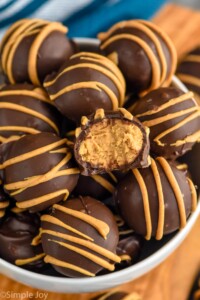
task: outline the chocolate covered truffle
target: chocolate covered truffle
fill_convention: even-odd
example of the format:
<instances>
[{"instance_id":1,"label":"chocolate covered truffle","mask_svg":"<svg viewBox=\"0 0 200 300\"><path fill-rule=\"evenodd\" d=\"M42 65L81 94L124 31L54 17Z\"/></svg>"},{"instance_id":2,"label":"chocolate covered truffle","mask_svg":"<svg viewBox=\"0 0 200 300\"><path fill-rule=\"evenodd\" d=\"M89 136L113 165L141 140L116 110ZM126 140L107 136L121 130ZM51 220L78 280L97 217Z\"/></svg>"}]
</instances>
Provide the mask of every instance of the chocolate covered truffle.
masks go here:
<instances>
[{"instance_id":1,"label":"chocolate covered truffle","mask_svg":"<svg viewBox=\"0 0 200 300\"><path fill-rule=\"evenodd\" d=\"M6 142L10 140L17 139L22 135L31 134L35 134L41 132L50 132L54 133L59 134L59 114L55 107L52 104L46 92L42 88L38 87L28 84L16 84L12 85L7 85L3 86L0 90L0 142Z\"/></svg>"},{"instance_id":2,"label":"chocolate covered truffle","mask_svg":"<svg viewBox=\"0 0 200 300\"><path fill-rule=\"evenodd\" d=\"M104 173L116 170L126 170L135 167L145 167L149 165L148 155L149 151L148 128L142 125L133 115L123 108L120 108L116 111L104 111L103 109L99 109L93 114L87 117L82 117L81 122L81 127L76 129L76 139L74 149L75 157L82 170L82 174L87 175Z\"/></svg>"},{"instance_id":3,"label":"chocolate covered truffle","mask_svg":"<svg viewBox=\"0 0 200 300\"><path fill-rule=\"evenodd\" d=\"M150 22L142 20L130 20L120 22L111 27L107 32L98 34L98 37L101 42L100 48L105 51L106 55L117 64L126 79L129 90L143 94L148 92L161 86L165 86L169 85L176 68L177 60L177 54L174 46L167 34L154 24Z\"/></svg>"},{"instance_id":4,"label":"chocolate covered truffle","mask_svg":"<svg viewBox=\"0 0 200 300\"><path fill-rule=\"evenodd\" d=\"M117 246L117 253L120 258L121 258L121 262L116 266L117 269L121 269L129 266L136 262L140 254L142 247L143 242L143 238L140 236L134 233L133 229L131 229L126 225L124 221L120 216L116 215L115 218L118 226L119 234L119 242Z\"/></svg>"},{"instance_id":5,"label":"chocolate covered truffle","mask_svg":"<svg viewBox=\"0 0 200 300\"><path fill-rule=\"evenodd\" d=\"M147 240L154 236L158 241L165 235L173 232L184 227L191 212L195 210L197 201L196 191L193 183L190 178L187 178L183 172L177 169L178 168L162 157L159 157L155 159L151 159L151 166L145 169L134 169L130 171L118 185L115 192L115 201L118 206L120 214L127 224L131 228L138 234L145 236Z\"/></svg>"},{"instance_id":6,"label":"chocolate covered truffle","mask_svg":"<svg viewBox=\"0 0 200 300\"><path fill-rule=\"evenodd\" d=\"M45 254L45 262L49 263L60 273L70 277L79 277L94 276L104 268L113 271L115 262L120 262L120 258L116 254L116 249L119 237L118 230L114 217L108 208L102 203L90 197L80 197L69 200L62 204L54 204L51 214L46 214L41 217L42 223L42 244Z\"/></svg>"},{"instance_id":7,"label":"chocolate covered truffle","mask_svg":"<svg viewBox=\"0 0 200 300\"><path fill-rule=\"evenodd\" d=\"M200 105L200 46L199 46L187 54L183 58L180 62L180 63L177 69L177 74L176 74L181 81L186 85L188 89L193 91L195 96L195 99L198 100L198 101Z\"/></svg>"},{"instance_id":8,"label":"chocolate covered truffle","mask_svg":"<svg viewBox=\"0 0 200 300\"><path fill-rule=\"evenodd\" d=\"M95 198L99 200L103 200L107 198L112 196L112 195L114 191L116 183L117 185L117 180L116 176L112 173L107 173L105 174L88 176L80 175L78 181L78 182L73 192L74 195L77 196L81 195L84 196L90 196Z\"/></svg>"},{"instance_id":9,"label":"chocolate covered truffle","mask_svg":"<svg viewBox=\"0 0 200 300\"><path fill-rule=\"evenodd\" d=\"M46 75L58 70L63 63L74 53L74 48L66 36L68 29L60 23L56 22L51 22L46 20L32 19L23 19L14 23L7 31L1 43L1 65L4 73L12 84L17 83L30 82L36 85L40 85L43 81Z\"/></svg>"},{"instance_id":10,"label":"chocolate covered truffle","mask_svg":"<svg viewBox=\"0 0 200 300\"><path fill-rule=\"evenodd\" d=\"M90 299L93 300L142 300L142 299L139 294L134 292L130 294L126 292L122 291L113 290L99 295L93 298Z\"/></svg>"},{"instance_id":11,"label":"chocolate covered truffle","mask_svg":"<svg viewBox=\"0 0 200 300\"><path fill-rule=\"evenodd\" d=\"M66 200L77 183L79 170L73 160L71 152L66 146L66 140L62 139L51 133L40 133L38 134L25 136L11 144L5 160L0 166L0 167L4 172L4 188L9 195L15 199L17 207L24 209L27 209L31 212L41 211L62 200Z\"/></svg>"},{"instance_id":12,"label":"chocolate covered truffle","mask_svg":"<svg viewBox=\"0 0 200 300\"><path fill-rule=\"evenodd\" d=\"M169 88L162 88L152 91L138 101L131 112L146 126L150 128L150 137L151 151L156 154L169 158L175 158L184 154L191 149L194 144L200 137L200 108L195 100L194 100L192 92L183 93L179 88L167 87Z\"/></svg>"},{"instance_id":13,"label":"chocolate covered truffle","mask_svg":"<svg viewBox=\"0 0 200 300\"><path fill-rule=\"evenodd\" d=\"M125 94L125 84L123 76L117 66L111 61L102 55L86 52L82 52L72 56L60 69L56 74L49 75L45 80L44 85L51 99L60 112L68 118L75 122L79 123L82 116L92 114L97 108L103 108L106 110L114 110L123 105Z\"/></svg>"},{"instance_id":14,"label":"chocolate covered truffle","mask_svg":"<svg viewBox=\"0 0 200 300\"><path fill-rule=\"evenodd\" d=\"M3 222L0 226L0 245L1 243L0 252L0 257L11 263L23 268L35 271L39 271L43 268L45 264L43 260L44 255L41 244L37 240L37 236L39 232L40 222L40 217L36 214L31 214L27 212L21 213L11 213L5 218Z\"/></svg>"}]
</instances>

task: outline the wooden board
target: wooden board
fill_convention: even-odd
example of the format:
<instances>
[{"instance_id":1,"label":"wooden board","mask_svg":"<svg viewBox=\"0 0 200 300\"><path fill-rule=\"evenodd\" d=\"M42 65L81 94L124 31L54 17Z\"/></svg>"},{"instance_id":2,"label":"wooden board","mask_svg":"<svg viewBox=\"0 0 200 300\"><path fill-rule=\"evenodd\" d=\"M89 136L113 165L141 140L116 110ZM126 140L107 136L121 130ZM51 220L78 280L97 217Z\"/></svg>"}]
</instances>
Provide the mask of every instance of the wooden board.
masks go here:
<instances>
[{"instance_id":1,"label":"wooden board","mask_svg":"<svg viewBox=\"0 0 200 300\"><path fill-rule=\"evenodd\" d=\"M197 271L200 270L200 218L189 235L183 243L168 259L155 269L139 279L119 287L122 290L132 292L134 291L139 293L144 300L187 300L190 289ZM183 7L170 4L167 4L154 19L154 22L161 26L170 36L174 42L178 52L179 57L199 44L200 46L200 11L199 13ZM20 284L9 279L2 275L0 275L0 292L12 291L16 293L24 293L28 292L36 295L31 299L36 299L38 291ZM48 294L47 300L88 300L95 294L69 295L50 293ZM25 297L25 294L23 294L23 300L30 299ZM39 299L45 299L43 296Z\"/></svg>"}]
</instances>

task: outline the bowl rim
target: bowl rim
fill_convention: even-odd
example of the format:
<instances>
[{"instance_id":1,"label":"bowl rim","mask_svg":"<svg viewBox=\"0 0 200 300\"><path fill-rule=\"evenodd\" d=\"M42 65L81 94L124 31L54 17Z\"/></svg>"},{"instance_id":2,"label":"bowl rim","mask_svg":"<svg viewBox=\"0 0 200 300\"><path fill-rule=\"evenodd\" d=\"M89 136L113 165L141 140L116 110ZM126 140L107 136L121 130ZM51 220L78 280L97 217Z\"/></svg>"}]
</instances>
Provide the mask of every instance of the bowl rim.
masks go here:
<instances>
[{"instance_id":1,"label":"bowl rim","mask_svg":"<svg viewBox=\"0 0 200 300\"><path fill-rule=\"evenodd\" d=\"M41 281L45 283L51 284L62 284L77 287L78 285L99 284L109 281L113 282L126 276L138 272L140 275L136 277L138 278L143 275L158 265L168 257L173 251L169 252L171 248L175 250L177 248L184 238L187 235L197 219L198 215L200 215L200 198L196 209L190 216L185 227L181 230L176 233L167 243L158 250L141 261L131 266L118 271L111 273L94 277L82 278L77 278L59 277L41 274L26 270L12 264L0 258L0 265L11 272L15 272L19 277L22 276L28 278L26 279ZM96 46L100 43L97 39L89 38L74 38L74 41L82 45L89 43L92 45ZM175 76L173 76L172 82L181 89L185 92L189 91L182 82ZM129 281L127 280L120 282L123 283ZM146 268L145 272L141 271ZM150 266L153 265L153 267Z\"/></svg>"}]
</instances>

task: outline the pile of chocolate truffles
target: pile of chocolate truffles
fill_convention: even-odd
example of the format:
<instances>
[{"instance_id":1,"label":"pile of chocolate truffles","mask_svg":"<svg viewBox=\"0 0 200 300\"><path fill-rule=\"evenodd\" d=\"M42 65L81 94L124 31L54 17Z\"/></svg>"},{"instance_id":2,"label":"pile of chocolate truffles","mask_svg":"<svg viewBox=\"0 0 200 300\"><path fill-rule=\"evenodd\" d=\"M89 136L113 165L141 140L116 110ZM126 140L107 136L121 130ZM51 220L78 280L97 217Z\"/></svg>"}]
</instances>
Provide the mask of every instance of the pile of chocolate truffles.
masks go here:
<instances>
[{"instance_id":1,"label":"pile of chocolate truffles","mask_svg":"<svg viewBox=\"0 0 200 300\"><path fill-rule=\"evenodd\" d=\"M176 51L169 37L153 23L141 20L124 21L116 24L107 31L98 35L99 45L95 48L85 44L84 53L75 41L68 39L66 34L68 29L60 23L34 19L24 19L13 24L7 31L1 42L0 54L2 72L5 79L0 88L0 245L0 257L17 266L36 272L53 272L59 276L76 277L91 277L105 274L128 267L138 261L149 239L160 240L166 235L173 233L186 226L187 220L197 205L197 191L186 165L180 164L177 159L189 151L200 139L200 109L192 91L186 93L171 84L177 65Z\"/></svg>"}]
</instances>

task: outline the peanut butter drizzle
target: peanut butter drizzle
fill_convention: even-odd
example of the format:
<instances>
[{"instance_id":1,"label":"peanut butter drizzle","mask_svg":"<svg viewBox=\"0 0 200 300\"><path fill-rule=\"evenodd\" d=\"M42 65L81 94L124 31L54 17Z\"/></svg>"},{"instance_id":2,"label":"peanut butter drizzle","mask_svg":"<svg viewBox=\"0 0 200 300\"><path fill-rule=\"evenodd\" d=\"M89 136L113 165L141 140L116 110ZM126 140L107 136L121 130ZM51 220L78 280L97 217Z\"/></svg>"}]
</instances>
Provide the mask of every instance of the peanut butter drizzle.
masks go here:
<instances>
[{"instance_id":1,"label":"peanut butter drizzle","mask_svg":"<svg viewBox=\"0 0 200 300\"><path fill-rule=\"evenodd\" d=\"M200 55L191 54L187 56L186 56L183 61L183 62L187 62L187 61L191 62L195 62L200 63Z\"/></svg>"},{"instance_id":2,"label":"peanut butter drizzle","mask_svg":"<svg viewBox=\"0 0 200 300\"><path fill-rule=\"evenodd\" d=\"M3 186L8 190L17 190L11 195L15 195L25 190L26 189L45 182L53 179L60 176L72 174L77 173L80 171L76 168L68 169L64 170L60 170L64 165L68 163L72 156L72 155L69 151L66 156L55 166L49 171L41 175L37 175L27 178L26 178L22 181L6 184ZM68 151L66 150L65 154Z\"/></svg>"},{"instance_id":3,"label":"peanut butter drizzle","mask_svg":"<svg viewBox=\"0 0 200 300\"><path fill-rule=\"evenodd\" d=\"M115 294L116 292L117 294L117 290L113 290L108 292L107 292L100 297L99 298L98 300L105 300L109 297Z\"/></svg>"},{"instance_id":4,"label":"peanut butter drizzle","mask_svg":"<svg viewBox=\"0 0 200 300\"><path fill-rule=\"evenodd\" d=\"M177 76L180 80L187 84L191 84L193 85L200 86L200 79L194 76L186 74L178 73Z\"/></svg>"},{"instance_id":5,"label":"peanut butter drizzle","mask_svg":"<svg viewBox=\"0 0 200 300\"><path fill-rule=\"evenodd\" d=\"M112 180L116 183L118 182L118 180L115 175L111 172L106 173L110 176Z\"/></svg>"},{"instance_id":6,"label":"peanut butter drizzle","mask_svg":"<svg viewBox=\"0 0 200 300\"><path fill-rule=\"evenodd\" d=\"M34 99L42 101L47 103L51 105L52 105L52 103L45 92L40 88L38 88L34 90L8 90L10 91L4 90L0 90L0 99L1 97L10 96L25 96L34 98Z\"/></svg>"},{"instance_id":7,"label":"peanut butter drizzle","mask_svg":"<svg viewBox=\"0 0 200 300\"><path fill-rule=\"evenodd\" d=\"M136 115L137 119L139 117L148 116L154 114L155 114L168 108L174 105L181 103L181 102L190 100L191 102L191 97L192 99L194 95L193 92L188 92L175 98L171 99L165 103L161 105L155 109L150 110L143 112L145 113L138 114ZM194 103L196 104L195 100Z\"/></svg>"},{"instance_id":8,"label":"peanut butter drizzle","mask_svg":"<svg viewBox=\"0 0 200 300\"><path fill-rule=\"evenodd\" d=\"M177 166L175 167L179 170L187 170L188 169L188 165L184 163L183 163L181 164L180 164Z\"/></svg>"},{"instance_id":9,"label":"peanut butter drizzle","mask_svg":"<svg viewBox=\"0 0 200 300\"><path fill-rule=\"evenodd\" d=\"M110 70L100 66L96 64L88 63L88 62L86 63L82 63L67 67L60 73L57 76L54 80L44 83L44 86L47 87L53 84L64 74L73 70L84 68L89 68L97 71L108 77L115 85L117 87L119 94L120 102L121 104L124 98L124 89L117 77ZM88 83L90 82L89 80Z\"/></svg>"},{"instance_id":10,"label":"peanut butter drizzle","mask_svg":"<svg viewBox=\"0 0 200 300\"><path fill-rule=\"evenodd\" d=\"M117 97L112 90L105 85L105 84L95 81L89 81L85 82L80 82L72 84L66 87L65 87L55 94L51 95L50 94L50 99L53 101L60 96L62 96L62 95L75 90L84 88L88 89L92 89L96 90L100 92L104 91L107 94L111 101L113 106L113 110L116 110L118 107L118 101Z\"/></svg>"},{"instance_id":11,"label":"peanut butter drizzle","mask_svg":"<svg viewBox=\"0 0 200 300\"><path fill-rule=\"evenodd\" d=\"M26 133L35 134L42 132L38 130L33 128L21 126L0 126L0 131L18 131ZM3 135L2 138L4 139ZM5 139L7 139L6 137Z\"/></svg>"},{"instance_id":12,"label":"peanut butter drizzle","mask_svg":"<svg viewBox=\"0 0 200 300\"><path fill-rule=\"evenodd\" d=\"M41 217L41 221L43 221L48 222L53 224L64 228L88 240L93 241L93 239L87 235L78 230L77 230L74 228L66 224L57 218L49 215L44 215L42 216Z\"/></svg>"},{"instance_id":13,"label":"peanut butter drizzle","mask_svg":"<svg viewBox=\"0 0 200 300\"><path fill-rule=\"evenodd\" d=\"M180 112L177 112L165 115L166 116L159 117L152 120L142 122L144 126L152 127L167 121L183 116L195 111L196 111L199 109L195 106L193 107L179 111Z\"/></svg>"},{"instance_id":14,"label":"peanut butter drizzle","mask_svg":"<svg viewBox=\"0 0 200 300\"><path fill-rule=\"evenodd\" d=\"M111 260L114 262L119 263L121 260L119 256L104 248L98 245L93 242L79 238L66 234L65 234L51 230L42 229L42 234L46 234L61 238L68 241L85 247L101 255L102 256L107 257L105 258Z\"/></svg>"},{"instance_id":15,"label":"peanut butter drizzle","mask_svg":"<svg viewBox=\"0 0 200 300\"><path fill-rule=\"evenodd\" d=\"M121 255L120 254L121 261L131 261L131 257L129 255L125 254Z\"/></svg>"},{"instance_id":16,"label":"peanut butter drizzle","mask_svg":"<svg viewBox=\"0 0 200 300\"><path fill-rule=\"evenodd\" d=\"M17 207L13 207L11 210L12 212L16 214L26 211L26 209L21 209Z\"/></svg>"},{"instance_id":17,"label":"peanut butter drizzle","mask_svg":"<svg viewBox=\"0 0 200 300\"><path fill-rule=\"evenodd\" d=\"M78 57L80 57L80 59L86 59L92 62L100 63L107 68L109 68L117 77L121 83L125 91L126 87L126 83L123 75L118 67L111 61L104 56L96 53L88 52L81 52L76 54L75 54L69 58L72 59Z\"/></svg>"},{"instance_id":18,"label":"peanut butter drizzle","mask_svg":"<svg viewBox=\"0 0 200 300\"><path fill-rule=\"evenodd\" d=\"M153 159L151 159L151 168L156 185L157 192L158 198L158 202L159 206L158 211L158 222L156 234L156 239L158 240L162 239L164 232L165 211L165 207L163 191L162 186L160 175L158 171L157 165Z\"/></svg>"},{"instance_id":19,"label":"peanut butter drizzle","mask_svg":"<svg viewBox=\"0 0 200 300\"><path fill-rule=\"evenodd\" d=\"M144 211L145 218L146 224L146 231L147 231L145 239L150 240L152 232L152 226L151 217L149 201L147 188L145 183L138 169L132 169L132 172L135 177L135 178L138 183L141 193L143 201Z\"/></svg>"},{"instance_id":20,"label":"peanut butter drizzle","mask_svg":"<svg viewBox=\"0 0 200 300\"><path fill-rule=\"evenodd\" d=\"M102 186L112 194L114 191L115 187L107 180L101 176L99 175L92 175L91 177L98 183Z\"/></svg>"},{"instance_id":21,"label":"peanut butter drizzle","mask_svg":"<svg viewBox=\"0 0 200 300\"><path fill-rule=\"evenodd\" d=\"M94 277L95 275L95 274L88 271L82 268L78 267L74 265L57 259L51 256L47 255L46 255L44 259L45 262L48 263L65 268L71 269L87 276Z\"/></svg>"},{"instance_id":22,"label":"peanut butter drizzle","mask_svg":"<svg viewBox=\"0 0 200 300\"><path fill-rule=\"evenodd\" d=\"M16 205L17 207L22 208L28 208L39 205L40 204L50 200L59 196L63 194L65 195L63 200L65 201L68 197L69 196L69 192L68 189L64 189L54 192L50 193L39 197L23 201L24 202L17 202Z\"/></svg>"},{"instance_id":23,"label":"peanut butter drizzle","mask_svg":"<svg viewBox=\"0 0 200 300\"><path fill-rule=\"evenodd\" d=\"M194 185L191 179L187 177L188 182L190 187L192 198L192 207L191 209L193 213L196 209L197 205L197 193Z\"/></svg>"},{"instance_id":24,"label":"peanut butter drizzle","mask_svg":"<svg viewBox=\"0 0 200 300\"><path fill-rule=\"evenodd\" d=\"M174 143L170 144L171 146L175 146L177 147L182 145L186 143L194 143L199 141L200 137L200 130L192 134L187 136L187 137L182 140L179 140Z\"/></svg>"},{"instance_id":25,"label":"peanut butter drizzle","mask_svg":"<svg viewBox=\"0 0 200 300\"><path fill-rule=\"evenodd\" d=\"M104 222L85 213L64 207L58 204L54 204L53 207L54 208L61 211L65 213L81 220L87 223L96 229L104 239L106 239L108 234L109 234L110 230L109 226Z\"/></svg>"},{"instance_id":26,"label":"peanut butter drizzle","mask_svg":"<svg viewBox=\"0 0 200 300\"><path fill-rule=\"evenodd\" d=\"M140 22L148 27L149 27L157 32L161 37L164 41L168 47L169 52L170 50L171 58L171 68L167 78L166 77L165 81L162 86L168 86L171 82L173 74L174 75L177 65L177 54L176 49L172 41L168 35L162 30L154 24L154 23L143 20L140 20Z\"/></svg>"},{"instance_id":27,"label":"peanut butter drizzle","mask_svg":"<svg viewBox=\"0 0 200 300\"><path fill-rule=\"evenodd\" d=\"M152 81L150 86L145 92L146 94L149 90L156 89L158 86L159 88L160 82L161 72L159 64L157 59L156 59L154 54L152 50L148 44L141 39L136 36L129 34L118 34L115 36L113 36L106 41L105 41L101 47L103 49L104 49L113 42L114 42L121 39L127 39L137 43L145 52L149 60L152 67Z\"/></svg>"},{"instance_id":28,"label":"peanut butter drizzle","mask_svg":"<svg viewBox=\"0 0 200 300\"><path fill-rule=\"evenodd\" d=\"M164 131L160 134L154 138L154 140L159 146L163 146L166 145L159 140L163 138L163 137L185 125L194 119L200 116L200 109L198 109L198 111L190 115L186 118L170 128ZM171 144L174 145L176 145L176 143ZM180 144L180 140L179 143L177 144ZM184 138L183 141L185 140ZM184 141L183 144L185 143Z\"/></svg>"},{"instance_id":29,"label":"peanut butter drizzle","mask_svg":"<svg viewBox=\"0 0 200 300\"><path fill-rule=\"evenodd\" d=\"M42 230L43 229L39 228L39 232L38 235L35 236L32 240L31 244L32 246L36 246L40 244L41 242Z\"/></svg>"},{"instance_id":30,"label":"peanut butter drizzle","mask_svg":"<svg viewBox=\"0 0 200 300\"><path fill-rule=\"evenodd\" d=\"M184 228L186 224L186 214L183 196L177 181L175 176L172 171L171 168L166 160L162 157L158 157L157 160L161 166L171 186L174 193L175 197L176 198L179 211L180 221L180 229Z\"/></svg>"},{"instance_id":31,"label":"peanut butter drizzle","mask_svg":"<svg viewBox=\"0 0 200 300\"><path fill-rule=\"evenodd\" d=\"M0 136L0 143L7 143L13 141L15 141L19 139L25 135L19 136L13 135L15 136L11 136L7 138L6 138L2 136Z\"/></svg>"},{"instance_id":32,"label":"peanut butter drizzle","mask_svg":"<svg viewBox=\"0 0 200 300\"><path fill-rule=\"evenodd\" d=\"M108 270L113 271L115 268L113 264L109 263L105 260L89 252L75 246L62 242L50 239L51 242L56 243L64 247L81 255L99 265Z\"/></svg>"},{"instance_id":33,"label":"peanut butter drizzle","mask_svg":"<svg viewBox=\"0 0 200 300\"><path fill-rule=\"evenodd\" d=\"M1 209L5 208L9 206L9 201L2 201L4 202L0 202L0 209Z\"/></svg>"},{"instance_id":34,"label":"peanut butter drizzle","mask_svg":"<svg viewBox=\"0 0 200 300\"><path fill-rule=\"evenodd\" d=\"M52 22L54 23L50 23L43 28L37 36L31 46L30 51L29 49L28 67L28 71L30 79L34 84L39 85L40 85L40 81L38 76L37 67L37 58L39 50L42 44L45 39L50 33L54 31L58 31L63 33L66 34L68 30L67 28L60 23L56 22Z\"/></svg>"},{"instance_id":35,"label":"peanut butter drizzle","mask_svg":"<svg viewBox=\"0 0 200 300\"><path fill-rule=\"evenodd\" d=\"M118 215L114 215L114 217L118 227L120 227L124 225L125 223L123 219Z\"/></svg>"},{"instance_id":36,"label":"peanut butter drizzle","mask_svg":"<svg viewBox=\"0 0 200 300\"><path fill-rule=\"evenodd\" d=\"M0 165L0 169L3 169L14 164L18 163L31 158L35 156L43 154L46 152L51 151L51 150L56 148L62 145L66 144L66 139L62 139L62 140L57 141L48 145L42 147L29 152L12 158L7 160L2 164Z\"/></svg>"},{"instance_id":37,"label":"peanut butter drizzle","mask_svg":"<svg viewBox=\"0 0 200 300\"><path fill-rule=\"evenodd\" d=\"M53 121L44 115L32 109L24 107L24 106L18 104L6 102L0 102L0 108L8 109L13 110L15 110L23 113L28 114L32 116L40 119L46 123L52 128L53 128L58 135L59 132L58 127L56 125Z\"/></svg>"},{"instance_id":38,"label":"peanut butter drizzle","mask_svg":"<svg viewBox=\"0 0 200 300\"><path fill-rule=\"evenodd\" d=\"M136 20L132 20L128 21L123 21L113 26L108 32L107 38L108 37L117 29L121 27L130 27L138 29L145 33L153 42L157 51L160 61L162 73L160 79L160 84L161 84L165 81L167 72L167 64L163 51L161 44L158 38L155 33L146 26L146 24L142 24L142 21L140 24L140 21ZM155 59L157 59L157 58L155 55Z\"/></svg>"},{"instance_id":39,"label":"peanut butter drizzle","mask_svg":"<svg viewBox=\"0 0 200 300\"><path fill-rule=\"evenodd\" d=\"M23 259L19 259L15 260L15 264L19 266L25 265L31 263L40 259L44 257L45 255L46 254L43 253L39 254L31 258Z\"/></svg>"},{"instance_id":40,"label":"peanut butter drizzle","mask_svg":"<svg viewBox=\"0 0 200 300\"><path fill-rule=\"evenodd\" d=\"M5 214L5 210L0 210L0 218L2 218Z\"/></svg>"}]
</instances>

